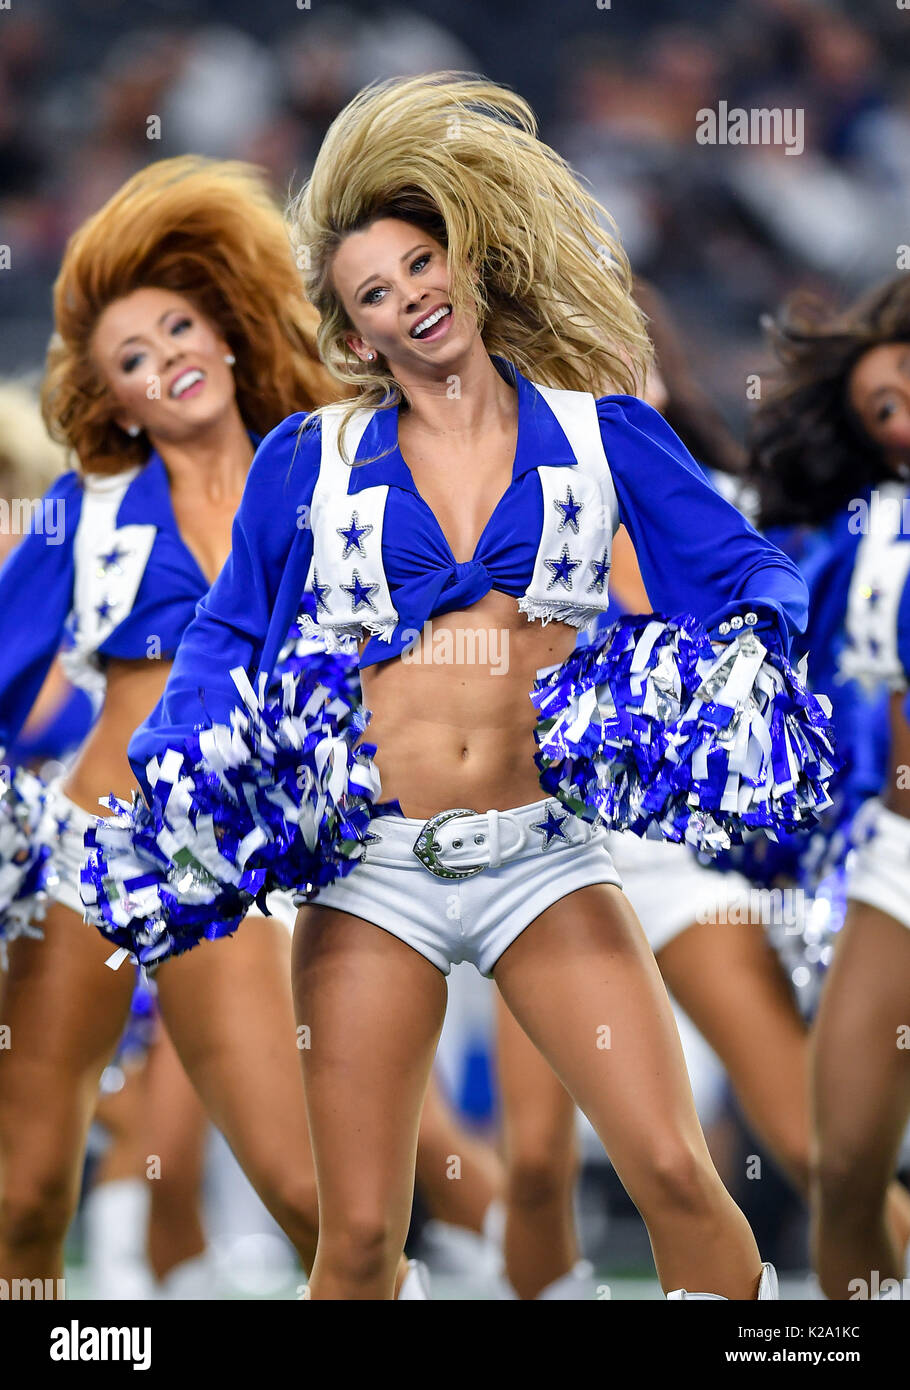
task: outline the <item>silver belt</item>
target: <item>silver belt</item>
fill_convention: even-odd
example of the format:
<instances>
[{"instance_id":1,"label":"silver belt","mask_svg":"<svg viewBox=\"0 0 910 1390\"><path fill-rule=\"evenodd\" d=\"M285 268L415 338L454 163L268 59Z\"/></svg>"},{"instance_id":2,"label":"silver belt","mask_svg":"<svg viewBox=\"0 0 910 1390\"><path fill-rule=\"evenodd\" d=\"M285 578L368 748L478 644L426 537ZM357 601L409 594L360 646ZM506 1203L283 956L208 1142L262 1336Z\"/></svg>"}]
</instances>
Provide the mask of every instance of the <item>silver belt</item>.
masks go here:
<instances>
[{"instance_id":1,"label":"silver belt","mask_svg":"<svg viewBox=\"0 0 910 1390\"><path fill-rule=\"evenodd\" d=\"M449 808L434 815L421 826L411 851L425 868L436 877L456 880L473 876L487 868L496 867L520 854L530 843L534 823L552 816L560 827L560 833L551 840L541 831L539 848L544 851L552 842L581 843L589 841L599 828L577 818L557 802L548 801L524 818L509 811L491 810L481 815L470 808ZM368 850L365 859L370 863L394 865L401 864L400 855L384 854L380 846Z\"/></svg>"}]
</instances>

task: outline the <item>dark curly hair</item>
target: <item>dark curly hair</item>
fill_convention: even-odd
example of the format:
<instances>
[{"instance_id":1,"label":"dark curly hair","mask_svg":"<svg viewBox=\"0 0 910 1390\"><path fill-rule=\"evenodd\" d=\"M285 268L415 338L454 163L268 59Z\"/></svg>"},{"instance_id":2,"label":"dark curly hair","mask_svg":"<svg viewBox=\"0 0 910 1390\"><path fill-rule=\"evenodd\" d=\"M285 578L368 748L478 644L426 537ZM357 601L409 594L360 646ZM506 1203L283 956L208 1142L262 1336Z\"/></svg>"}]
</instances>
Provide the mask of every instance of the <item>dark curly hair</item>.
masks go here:
<instances>
[{"instance_id":1,"label":"dark curly hair","mask_svg":"<svg viewBox=\"0 0 910 1390\"><path fill-rule=\"evenodd\" d=\"M910 340L910 275L901 275L871 290L839 314L815 295L798 294L788 299L777 319L765 323L779 366L770 394L759 404L750 423L748 479L758 493L760 526L820 524L842 509L859 491L891 476L881 448L870 438L848 399L848 377L859 359L874 347Z\"/></svg>"}]
</instances>

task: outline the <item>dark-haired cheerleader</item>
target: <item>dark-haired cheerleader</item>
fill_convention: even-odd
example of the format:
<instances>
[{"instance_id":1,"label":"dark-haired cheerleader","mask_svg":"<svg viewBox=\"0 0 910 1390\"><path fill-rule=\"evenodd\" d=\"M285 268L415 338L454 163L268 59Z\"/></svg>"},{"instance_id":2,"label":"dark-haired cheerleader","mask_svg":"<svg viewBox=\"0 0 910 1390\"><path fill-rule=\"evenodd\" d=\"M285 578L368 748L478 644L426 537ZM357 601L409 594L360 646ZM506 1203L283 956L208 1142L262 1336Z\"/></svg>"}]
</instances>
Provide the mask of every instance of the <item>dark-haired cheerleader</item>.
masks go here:
<instances>
[{"instance_id":1,"label":"dark-haired cheerleader","mask_svg":"<svg viewBox=\"0 0 910 1390\"><path fill-rule=\"evenodd\" d=\"M910 489L902 480L910 478L910 281L903 275L877 288L841 314L807 300L794 301L782 316L774 336L781 367L778 383L756 414L756 475L765 522L822 528L805 561L813 596L809 643L830 666L831 688L859 682L871 692L890 690L890 750L879 796L863 804L854 822L848 870L848 912L827 977L812 1035L812 1081L814 1117L813 1252L823 1289L830 1298L900 1297L905 1260L888 1215L888 1194L910 1110L910 781L910 727L907 700L910 669ZM856 725L847 734L848 751L862 749L867 731Z\"/></svg>"}]
</instances>

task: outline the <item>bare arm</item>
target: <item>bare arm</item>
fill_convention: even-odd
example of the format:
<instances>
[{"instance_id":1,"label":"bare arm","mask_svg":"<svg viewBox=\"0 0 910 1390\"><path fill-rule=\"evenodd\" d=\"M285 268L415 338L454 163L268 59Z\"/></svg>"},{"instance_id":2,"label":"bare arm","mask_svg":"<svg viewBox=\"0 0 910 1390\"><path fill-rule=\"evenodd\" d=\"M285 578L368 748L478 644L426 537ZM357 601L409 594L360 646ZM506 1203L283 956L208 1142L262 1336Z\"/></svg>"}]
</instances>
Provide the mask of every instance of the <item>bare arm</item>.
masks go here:
<instances>
[{"instance_id":1,"label":"bare arm","mask_svg":"<svg viewBox=\"0 0 910 1390\"><path fill-rule=\"evenodd\" d=\"M97 801L112 793L128 801L137 781L127 759L127 745L134 730L148 715L161 697L171 666L168 660L144 660L134 661L111 660L107 672L107 687L104 706L71 771L63 789L70 798L86 810L98 814L103 813Z\"/></svg>"}]
</instances>

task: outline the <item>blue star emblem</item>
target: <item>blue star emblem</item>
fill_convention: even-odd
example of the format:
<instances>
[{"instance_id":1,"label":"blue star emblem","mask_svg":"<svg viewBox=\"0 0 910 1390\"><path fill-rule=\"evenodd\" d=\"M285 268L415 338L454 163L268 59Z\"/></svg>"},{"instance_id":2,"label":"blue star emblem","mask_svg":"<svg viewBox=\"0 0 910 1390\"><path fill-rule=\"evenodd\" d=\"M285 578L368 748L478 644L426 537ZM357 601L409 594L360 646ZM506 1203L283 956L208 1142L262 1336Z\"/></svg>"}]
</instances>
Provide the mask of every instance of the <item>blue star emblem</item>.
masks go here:
<instances>
[{"instance_id":1,"label":"blue star emblem","mask_svg":"<svg viewBox=\"0 0 910 1390\"><path fill-rule=\"evenodd\" d=\"M590 562L594 572L594 578L588 586L588 591L595 590L602 595L607 580L610 568L609 549L605 547L600 560Z\"/></svg>"},{"instance_id":2,"label":"blue star emblem","mask_svg":"<svg viewBox=\"0 0 910 1390\"><path fill-rule=\"evenodd\" d=\"M112 570L116 573L122 573L122 567L120 562L128 556L129 551L120 549L116 543L111 551L98 555L99 566L98 573L105 574Z\"/></svg>"},{"instance_id":3,"label":"blue star emblem","mask_svg":"<svg viewBox=\"0 0 910 1390\"><path fill-rule=\"evenodd\" d=\"M554 500L554 506L563 513L563 518L558 527L558 531L562 532L568 524L576 535L579 531L578 517L585 504L575 501L571 486L568 486L565 501Z\"/></svg>"},{"instance_id":4,"label":"blue star emblem","mask_svg":"<svg viewBox=\"0 0 910 1390\"><path fill-rule=\"evenodd\" d=\"M312 590L315 598L317 609L321 608L325 609L328 607L326 597L332 590L333 586L320 584L318 580L318 572L314 569L313 573Z\"/></svg>"},{"instance_id":5,"label":"blue star emblem","mask_svg":"<svg viewBox=\"0 0 910 1390\"><path fill-rule=\"evenodd\" d=\"M111 603L109 599L105 598L101 603L97 605L95 610L100 621L104 622L108 621L110 614L114 610L115 604Z\"/></svg>"},{"instance_id":6,"label":"blue star emblem","mask_svg":"<svg viewBox=\"0 0 910 1390\"><path fill-rule=\"evenodd\" d=\"M572 574L574 569L578 568L582 561L570 559L567 545L564 545L561 557L558 561L548 559L543 562L552 573L552 577L547 586L548 590L558 583L568 590L572 589Z\"/></svg>"},{"instance_id":7,"label":"blue star emblem","mask_svg":"<svg viewBox=\"0 0 910 1390\"><path fill-rule=\"evenodd\" d=\"M362 527L358 525L358 513L354 511L348 528L336 528L337 534L342 537L345 543L342 559L346 559L354 547L360 555L365 556L365 552L362 545L362 538L369 536L374 529L371 524L367 524Z\"/></svg>"},{"instance_id":8,"label":"blue star emblem","mask_svg":"<svg viewBox=\"0 0 910 1390\"><path fill-rule=\"evenodd\" d=\"M563 825L568 818L568 812L560 817L556 815L553 807L549 805L545 821L533 824L531 828L547 836L542 848L545 850L554 839L560 839L567 842L567 837L562 829Z\"/></svg>"},{"instance_id":9,"label":"blue star emblem","mask_svg":"<svg viewBox=\"0 0 910 1390\"><path fill-rule=\"evenodd\" d=\"M342 590L349 593L352 603L352 612L356 612L361 607L365 605L375 612L377 607L372 601L372 595L380 586L376 583L362 583L357 569L355 568L352 575L353 581L351 585L340 585Z\"/></svg>"}]
</instances>

